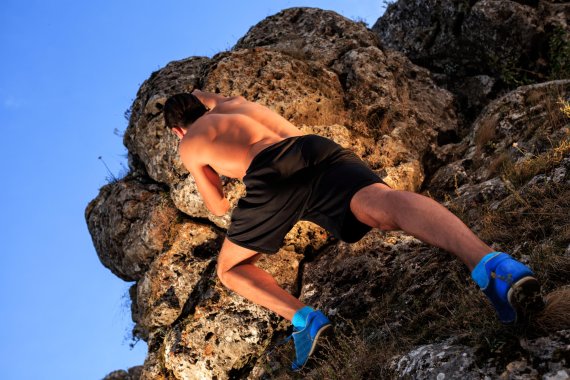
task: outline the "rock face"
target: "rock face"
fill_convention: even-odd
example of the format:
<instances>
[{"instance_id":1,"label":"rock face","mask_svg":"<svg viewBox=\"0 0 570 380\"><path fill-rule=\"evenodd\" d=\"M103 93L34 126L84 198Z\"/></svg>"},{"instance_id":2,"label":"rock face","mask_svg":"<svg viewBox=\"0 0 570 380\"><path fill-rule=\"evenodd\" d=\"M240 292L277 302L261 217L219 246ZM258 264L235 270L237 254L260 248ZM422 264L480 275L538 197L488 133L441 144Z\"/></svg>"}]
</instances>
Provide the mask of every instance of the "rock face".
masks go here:
<instances>
[{"instance_id":1,"label":"rock face","mask_svg":"<svg viewBox=\"0 0 570 380\"><path fill-rule=\"evenodd\" d=\"M473 116L494 96L503 89L534 82L568 77L570 30L568 25L570 6L567 2L491 0L464 1L444 0L402 0L391 5L373 28L385 46L403 52L415 63L428 68L438 74L439 82L445 85L458 96L458 101L469 115Z\"/></svg>"},{"instance_id":2,"label":"rock face","mask_svg":"<svg viewBox=\"0 0 570 380\"><path fill-rule=\"evenodd\" d=\"M216 258L231 216L213 217L202 203L194 181L178 159L176 138L165 128L161 110L168 96L196 88L229 96L238 95L265 105L297 125L304 132L325 136L355 152L393 188L420 191L442 200L497 249L509 250L535 268L548 291L568 284L570 229L566 216L570 211L570 80L560 80L524 86L498 97L497 83L504 79L493 57L502 62L513 57L519 67L546 75L554 70L553 58L538 46L566 24L566 4L541 2L399 0L371 30L333 12L310 8L289 8L254 25L232 50L210 58L194 57L170 63L143 83L133 104L124 142L129 151L129 176L103 187L84 213L100 262L125 281L135 281L130 290L135 336L148 342L148 355L142 368L110 373L108 379L192 379L289 378L290 352L277 359L268 355L285 333L279 317L224 289L215 275ZM278 254L261 258L256 264L273 275L281 286L329 315L345 338L321 364L322 369L309 367L302 375L308 378L389 378L475 378L479 376L514 378L561 378L568 372L567 331L569 325L561 295L549 317L539 320L533 336L506 334L496 323L494 313L458 260L403 233L374 231L353 245L332 240L323 229L309 222L300 222L288 233ZM224 191L233 206L243 194L245 186L236 179L222 178ZM472 119L464 116L467 108L476 113ZM455 94L439 87L437 83L448 86ZM471 102L466 109L461 93Z\"/></svg>"},{"instance_id":3,"label":"rock face","mask_svg":"<svg viewBox=\"0 0 570 380\"><path fill-rule=\"evenodd\" d=\"M169 199L168 194L163 187L157 184L149 183L145 184L134 179L126 178L123 180L103 187L100 191L99 196L88 205L85 213L89 229L92 233L93 241L101 262L115 274L124 280L129 281L137 280L147 270L153 259L168 243L170 227L176 228L175 218L177 214L177 210Z\"/></svg>"},{"instance_id":4,"label":"rock face","mask_svg":"<svg viewBox=\"0 0 570 380\"><path fill-rule=\"evenodd\" d=\"M405 379L411 376L424 379L470 379L494 378L497 374L498 363L490 361L481 366L476 363L477 356L473 348L449 341L442 343L431 344L419 347L391 363L398 374L397 378ZM539 378L539 372L534 368L539 367L543 369L542 379L565 379L570 378L570 373L565 359L570 353L570 331L564 329L553 336L520 341L524 357L520 359L507 364L504 372L500 374L500 379L532 379Z\"/></svg>"}]
</instances>

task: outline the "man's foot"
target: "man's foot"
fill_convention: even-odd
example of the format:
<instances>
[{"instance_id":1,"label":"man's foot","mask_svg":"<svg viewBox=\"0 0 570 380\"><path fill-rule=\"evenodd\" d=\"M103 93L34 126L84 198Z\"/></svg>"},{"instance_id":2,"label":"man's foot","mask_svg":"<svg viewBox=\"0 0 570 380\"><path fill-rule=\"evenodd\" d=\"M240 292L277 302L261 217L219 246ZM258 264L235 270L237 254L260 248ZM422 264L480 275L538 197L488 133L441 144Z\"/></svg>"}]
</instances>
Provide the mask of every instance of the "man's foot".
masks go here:
<instances>
[{"instance_id":1,"label":"man's foot","mask_svg":"<svg viewBox=\"0 0 570 380\"><path fill-rule=\"evenodd\" d=\"M294 342L296 354L296 358L292 364L292 368L295 372L301 370L308 360L309 357L313 352L316 346L318 339L323 332L332 326L327 317L321 312L317 310L312 312L307 316L306 327L301 330L294 331L292 335Z\"/></svg>"},{"instance_id":2,"label":"man's foot","mask_svg":"<svg viewBox=\"0 0 570 380\"><path fill-rule=\"evenodd\" d=\"M479 286L494 306L501 322L508 324L519 322L534 313L541 310L544 306L544 302L540 294L540 285L530 268L516 260L506 253L497 252L492 254L488 259L478 265L473 272L473 277Z\"/></svg>"}]
</instances>

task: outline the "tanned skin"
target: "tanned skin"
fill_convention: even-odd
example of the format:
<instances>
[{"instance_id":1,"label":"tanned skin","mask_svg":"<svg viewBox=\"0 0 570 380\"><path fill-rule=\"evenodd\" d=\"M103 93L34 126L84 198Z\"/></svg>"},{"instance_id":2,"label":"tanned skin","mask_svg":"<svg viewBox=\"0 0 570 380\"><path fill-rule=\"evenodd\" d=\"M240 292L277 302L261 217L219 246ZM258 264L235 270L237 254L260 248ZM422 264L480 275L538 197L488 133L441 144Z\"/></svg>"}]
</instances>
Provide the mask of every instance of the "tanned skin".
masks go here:
<instances>
[{"instance_id":1,"label":"tanned skin","mask_svg":"<svg viewBox=\"0 0 570 380\"><path fill-rule=\"evenodd\" d=\"M193 94L211 109L187 128L177 127L171 129L180 138L179 155L184 165L195 179L198 190L207 208L214 214L220 216L228 212L230 205L223 192L220 176L242 179L254 157L263 149L286 138L303 135L299 129L278 114L263 106L246 100L242 97L224 97L220 95L194 90ZM456 255L471 271L485 254L494 251L472 233L457 217L432 199L411 192L394 190L383 184L373 184L358 191L351 200L350 207L357 219L370 226L384 230L401 230L427 243L444 249ZM290 320L296 311L305 305L279 286L272 276L254 265L260 255L255 251L239 246L225 238L218 260L217 274L224 285L253 302L263 306Z\"/></svg>"}]
</instances>

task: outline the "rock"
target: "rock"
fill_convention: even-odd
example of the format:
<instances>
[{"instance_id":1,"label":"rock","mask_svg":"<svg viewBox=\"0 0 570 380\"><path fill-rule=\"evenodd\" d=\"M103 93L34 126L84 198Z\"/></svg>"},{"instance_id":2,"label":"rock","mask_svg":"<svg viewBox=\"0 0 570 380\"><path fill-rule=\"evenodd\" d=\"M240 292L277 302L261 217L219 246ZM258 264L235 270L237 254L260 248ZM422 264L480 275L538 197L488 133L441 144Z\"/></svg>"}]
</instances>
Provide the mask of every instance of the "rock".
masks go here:
<instances>
[{"instance_id":1,"label":"rock","mask_svg":"<svg viewBox=\"0 0 570 380\"><path fill-rule=\"evenodd\" d=\"M562 330L551 336L521 341L522 358L508 361L506 365L500 363L506 357L497 357L483 358L474 348L463 345L457 343L455 338L451 338L443 342L419 346L398 358L394 359L391 364L396 374L395 378L406 379L411 377L425 379L476 379L489 378L512 379L562 379L567 378L570 369L566 359L570 351L570 334L568 330ZM518 356L511 353L508 357Z\"/></svg>"},{"instance_id":2,"label":"rock","mask_svg":"<svg viewBox=\"0 0 570 380\"><path fill-rule=\"evenodd\" d=\"M133 103L131 110L128 128L125 132L123 142L129 153L129 166L133 169L147 173L154 180L161 183L170 184L178 181L181 176L188 175L177 156L177 150L178 140L170 131L165 128L162 113L162 108L168 96L182 92L189 92L199 86L202 71L210 59L203 57L192 57L187 59L172 62L162 69L153 73L141 86Z\"/></svg>"},{"instance_id":3,"label":"rock","mask_svg":"<svg viewBox=\"0 0 570 380\"><path fill-rule=\"evenodd\" d=\"M221 246L221 237L210 227L191 222L187 222L180 225L177 230L177 236L169 249L161 253L152 263L149 269L137 283L137 293L136 300L138 317L134 320L147 330L154 327L167 326L174 322L180 315L184 307L204 275L209 275L213 271L216 256Z\"/></svg>"},{"instance_id":4,"label":"rock","mask_svg":"<svg viewBox=\"0 0 570 380\"><path fill-rule=\"evenodd\" d=\"M128 371L122 370L113 371L104 377L103 380L138 380L141 378L142 366L136 366L128 369Z\"/></svg>"},{"instance_id":5,"label":"rock","mask_svg":"<svg viewBox=\"0 0 570 380\"><path fill-rule=\"evenodd\" d=\"M167 333L164 340L164 355L165 367L178 379L226 379L239 377L240 373L247 373L256 361L256 357L268 346L273 332L272 321L275 317L268 311L245 300L237 295L229 293L219 285L215 285L210 291L205 299L197 305L192 317L185 319L180 323L172 327Z\"/></svg>"},{"instance_id":6,"label":"rock","mask_svg":"<svg viewBox=\"0 0 570 380\"><path fill-rule=\"evenodd\" d=\"M380 154L384 180L391 186L398 189L415 190L420 189L424 176L421 159L430 149L430 144L437 140L440 134L453 133L457 131L457 120L451 94L435 86L428 72L412 64L400 54L393 52L386 53L375 47L367 47L349 51L338 60L333 67L342 80L345 91L345 100L350 106L352 124L356 130L365 135L375 136Z\"/></svg>"},{"instance_id":7,"label":"rock","mask_svg":"<svg viewBox=\"0 0 570 380\"><path fill-rule=\"evenodd\" d=\"M217 216L211 213L206 207L197 189L194 179L191 175L187 175L184 179L171 185L170 189L170 193L172 200L177 208L186 214L195 218L201 218L208 219L220 228L228 228L230 223L231 211L236 205L238 199L245 193L245 188L240 181L221 177L225 196L230 202L230 209L224 216Z\"/></svg>"},{"instance_id":8,"label":"rock","mask_svg":"<svg viewBox=\"0 0 570 380\"><path fill-rule=\"evenodd\" d=\"M484 0L465 2L446 0L401 0L391 5L372 28L385 46L403 52L415 63L441 74L438 82L457 95L462 111L470 121L479 111L503 89L536 82L543 82L549 78L560 79L568 77L568 72L559 67L567 66L568 60L560 48L548 50L547 46L570 46L570 30L567 16L570 12L570 4L554 4L548 1L523 2L495 0Z\"/></svg>"},{"instance_id":9,"label":"rock","mask_svg":"<svg viewBox=\"0 0 570 380\"><path fill-rule=\"evenodd\" d=\"M564 140L568 135L568 130L562 113L556 105L559 99L568 97L570 93L570 80L562 80L520 87L489 104L481 113L474 123L473 130L465 139L463 143L466 147L461 159L438 169L431 179L428 185L435 193L439 191L449 191L454 185L457 178L459 186L464 186L462 193L466 192L469 184L478 184L503 175L506 167L529 158L534 158L552 147L552 142ZM557 180L562 180L562 169L558 169ZM461 167L470 171L462 172Z\"/></svg>"},{"instance_id":10,"label":"rock","mask_svg":"<svg viewBox=\"0 0 570 380\"><path fill-rule=\"evenodd\" d=\"M475 74L480 75L498 74L507 69L507 63L515 68L535 69L541 65L539 58L545 58L535 55L542 50L538 46L545 42L543 23L537 8L511 1L485 0L470 2L423 0L410 0L393 3L372 28L387 47L404 52L412 61L435 71L456 77L464 77Z\"/></svg>"},{"instance_id":11,"label":"rock","mask_svg":"<svg viewBox=\"0 0 570 380\"><path fill-rule=\"evenodd\" d=\"M267 18L251 28L237 43L233 50L248 48L264 47L283 52L291 57L304 60L317 61L329 66L340 56L347 51L361 47L378 46L377 37L363 25L347 19L334 12L313 8L290 8Z\"/></svg>"},{"instance_id":12,"label":"rock","mask_svg":"<svg viewBox=\"0 0 570 380\"><path fill-rule=\"evenodd\" d=\"M164 343L165 329L156 329L150 333L148 343L148 353L141 372L140 380L173 380L175 379L164 366Z\"/></svg>"},{"instance_id":13,"label":"rock","mask_svg":"<svg viewBox=\"0 0 570 380\"><path fill-rule=\"evenodd\" d=\"M279 52L261 48L247 50L239 50L228 53L223 53L213 59L217 62L206 77L204 83L204 91L221 93L227 96L241 95L250 100L265 105L290 121L297 125L308 124L330 124L342 119L344 107L341 84L335 73L319 63L296 59Z\"/></svg>"},{"instance_id":14,"label":"rock","mask_svg":"<svg viewBox=\"0 0 570 380\"><path fill-rule=\"evenodd\" d=\"M450 257L436 254L418 240L397 232L383 234L377 230L373 230L360 241L353 244L340 243L325 250L315 260L305 264L300 299L305 303L319 308L329 315L339 315L346 319L355 320L371 315L385 307L379 298L394 291L396 277L400 284L406 284L399 293L399 302L413 302L417 298L421 298L426 302L437 294L433 289L437 282L436 278L443 278L457 266L448 264ZM430 295L424 292L431 288ZM415 283L412 288L410 282Z\"/></svg>"},{"instance_id":15,"label":"rock","mask_svg":"<svg viewBox=\"0 0 570 380\"><path fill-rule=\"evenodd\" d=\"M101 262L116 275L126 281L138 280L148 268L153 259L169 242L169 232L171 228L176 228L176 221L177 211L162 186L152 183L144 183L132 178L126 178L117 182L109 184L101 188L99 195L89 203L85 212L85 216L92 239Z\"/></svg>"},{"instance_id":16,"label":"rock","mask_svg":"<svg viewBox=\"0 0 570 380\"><path fill-rule=\"evenodd\" d=\"M476 380L484 378L483 374L476 371L475 350L471 347L453 344L455 340L451 339L442 343L438 343L421 346L411 351L397 360L392 362L392 366L396 373L398 379L410 378L425 379L461 379Z\"/></svg>"}]
</instances>

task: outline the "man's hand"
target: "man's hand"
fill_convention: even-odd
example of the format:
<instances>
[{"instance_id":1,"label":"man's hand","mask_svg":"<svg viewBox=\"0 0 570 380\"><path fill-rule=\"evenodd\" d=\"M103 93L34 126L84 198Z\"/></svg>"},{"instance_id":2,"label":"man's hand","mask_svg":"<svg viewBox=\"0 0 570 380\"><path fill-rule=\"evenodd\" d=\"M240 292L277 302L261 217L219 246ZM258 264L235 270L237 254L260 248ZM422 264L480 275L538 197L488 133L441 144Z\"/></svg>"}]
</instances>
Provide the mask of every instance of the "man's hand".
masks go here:
<instances>
[{"instance_id":1,"label":"man's hand","mask_svg":"<svg viewBox=\"0 0 570 380\"><path fill-rule=\"evenodd\" d=\"M204 92L198 89L193 89L192 94L194 95L206 106L210 109L214 109L218 105L225 102L238 99L245 100L244 98L240 96L226 97L219 94Z\"/></svg>"}]
</instances>

